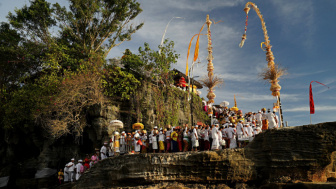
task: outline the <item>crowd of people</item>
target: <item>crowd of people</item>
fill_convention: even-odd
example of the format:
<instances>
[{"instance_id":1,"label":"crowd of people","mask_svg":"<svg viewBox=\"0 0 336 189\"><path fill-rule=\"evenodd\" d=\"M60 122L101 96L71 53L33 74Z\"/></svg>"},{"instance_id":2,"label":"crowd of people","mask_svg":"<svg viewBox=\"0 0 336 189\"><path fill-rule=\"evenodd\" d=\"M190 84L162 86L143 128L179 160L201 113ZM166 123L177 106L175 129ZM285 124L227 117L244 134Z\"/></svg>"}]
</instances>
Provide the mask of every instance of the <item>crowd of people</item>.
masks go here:
<instances>
[{"instance_id":1,"label":"crowd of people","mask_svg":"<svg viewBox=\"0 0 336 189\"><path fill-rule=\"evenodd\" d=\"M58 176L59 184L62 184L68 182L73 182L79 180L79 179L83 173L95 164L101 159L99 151L99 149L95 149L96 152L90 157L87 153L84 161L81 159L79 159L76 165L75 160L73 157L70 162L65 165L64 169L60 169L59 173L58 171Z\"/></svg>"},{"instance_id":2,"label":"crowd of people","mask_svg":"<svg viewBox=\"0 0 336 189\"><path fill-rule=\"evenodd\" d=\"M274 111L272 112L264 108L257 112L259 113L252 112L242 115L242 111L235 111L227 109L222 113L223 117L222 124L217 120L214 121L212 125L201 124L189 127L188 125L172 127L171 125L159 128L156 125L149 133L145 130L136 130L132 133L127 133L123 130L120 135L119 132L115 132L109 143L106 141L100 152L103 160L107 155L112 156L121 154L146 153L161 153L194 151L217 150L231 148L243 147L253 140L253 138L264 130L278 128L279 126L279 120Z\"/></svg>"},{"instance_id":3,"label":"crowd of people","mask_svg":"<svg viewBox=\"0 0 336 189\"><path fill-rule=\"evenodd\" d=\"M161 128L155 126L149 133L145 130L136 130L131 133L127 133L123 130L120 134L116 131L109 141L105 141L101 149L95 149L95 153L90 157L88 154L84 160L84 162L80 159L76 165L73 159L65 165L64 172L60 171L59 174L60 183L64 176L64 182L72 182L79 179L82 174L100 160L114 156L126 154L149 153L166 153L175 152L198 151L219 150L229 148L240 148L245 146L254 139L255 136L268 129L275 129L279 127L279 120L275 112L268 111L264 108L257 112L259 113L252 112L242 115L242 111L234 111L227 109L223 112L223 116L220 123L216 118L211 125L202 124L189 127L188 125L172 127L171 125Z\"/></svg>"}]
</instances>

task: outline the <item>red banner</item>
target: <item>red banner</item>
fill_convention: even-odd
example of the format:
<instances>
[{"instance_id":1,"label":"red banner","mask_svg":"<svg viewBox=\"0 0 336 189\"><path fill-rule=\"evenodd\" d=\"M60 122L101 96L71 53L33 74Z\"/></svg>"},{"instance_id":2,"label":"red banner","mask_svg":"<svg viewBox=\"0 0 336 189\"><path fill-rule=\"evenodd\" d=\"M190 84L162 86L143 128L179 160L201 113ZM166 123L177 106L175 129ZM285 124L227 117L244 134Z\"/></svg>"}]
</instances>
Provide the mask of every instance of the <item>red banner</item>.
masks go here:
<instances>
[{"instance_id":1,"label":"red banner","mask_svg":"<svg viewBox=\"0 0 336 189\"><path fill-rule=\"evenodd\" d=\"M317 81L311 81L310 85L309 90L309 100L310 110L310 114L314 114L315 112L314 103L312 90L312 86L311 84L314 82L318 83L325 86L329 88L328 86L324 85L324 84Z\"/></svg>"}]
</instances>

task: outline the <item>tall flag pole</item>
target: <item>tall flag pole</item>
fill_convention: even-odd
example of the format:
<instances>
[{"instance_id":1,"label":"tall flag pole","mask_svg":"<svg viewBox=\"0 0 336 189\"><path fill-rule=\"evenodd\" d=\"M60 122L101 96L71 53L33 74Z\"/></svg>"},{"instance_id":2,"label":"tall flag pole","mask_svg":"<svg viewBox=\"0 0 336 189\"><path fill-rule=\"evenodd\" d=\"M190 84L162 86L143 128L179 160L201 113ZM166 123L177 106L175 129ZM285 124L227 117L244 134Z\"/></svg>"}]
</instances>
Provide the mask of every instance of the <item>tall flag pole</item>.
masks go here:
<instances>
[{"instance_id":1,"label":"tall flag pole","mask_svg":"<svg viewBox=\"0 0 336 189\"><path fill-rule=\"evenodd\" d=\"M238 45L242 48L246 39L246 34L248 22L248 14L250 10L250 6L254 9L261 21L261 23L265 41L261 43L261 47L265 52L266 50L266 59L268 63L267 68L265 68L263 72L260 74L262 75L264 80L268 80L271 84L270 91L272 91L272 96L276 97L279 108L280 120L281 127L283 127L283 117L281 103L280 98L280 94L281 86L278 84L279 80L278 80L281 76L286 74L286 71L274 63L274 56L272 50L271 52L271 47L269 38L263 16L260 11L258 7L254 3L250 2L248 2L245 6L244 10L246 14L245 28L241 43ZM264 44L265 48L262 48Z\"/></svg>"},{"instance_id":2,"label":"tall flag pole","mask_svg":"<svg viewBox=\"0 0 336 189\"><path fill-rule=\"evenodd\" d=\"M314 114L315 113L315 109L313 97L312 88L312 83L315 82L324 86L329 88L329 87L324 84L317 81L312 81L310 82L309 93L309 97L310 113L310 124L312 124L311 114Z\"/></svg>"}]
</instances>

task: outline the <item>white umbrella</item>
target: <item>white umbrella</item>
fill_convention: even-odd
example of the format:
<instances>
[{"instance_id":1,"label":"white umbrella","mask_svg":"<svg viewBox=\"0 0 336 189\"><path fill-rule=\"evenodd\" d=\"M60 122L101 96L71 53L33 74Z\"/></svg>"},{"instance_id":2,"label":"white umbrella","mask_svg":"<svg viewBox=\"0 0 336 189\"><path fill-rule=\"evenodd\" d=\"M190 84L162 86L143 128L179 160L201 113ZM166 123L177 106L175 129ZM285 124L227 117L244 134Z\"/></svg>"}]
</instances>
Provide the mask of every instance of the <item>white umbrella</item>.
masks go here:
<instances>
[{"instance_id":1,"label":"white umbrella","mask_svg":"<svg viewBox=\"0 0 336 189\"><path fill-rule=\"evenodd\" d=\"M229 106L229 102L228 101L224 101L220 103L220 107L228 107Z\"/></svg>"},{"instance_id":2,"label":"white umbrella","mask_svg":"<svg viewBox=\"0 0 336 189\"><path fill-rule=\"evenodd\" d=\"M119 120L113 120L111 121L110 122L109 127L119 128L123 128L123 122Z\"/></svg>"},{"instance_id":3,"label":"white umbrella","mask_svg":"<svg viewBox=\"0 0 336 189\"><path fill-rule=\"evenodd\" d=\"M110 121L110 122L108 126L108 134L111 135L112 135L113 131L114 131L119 128L123 128L123 122L119 120L114 120Z\"/></svg>"}]
</instances>

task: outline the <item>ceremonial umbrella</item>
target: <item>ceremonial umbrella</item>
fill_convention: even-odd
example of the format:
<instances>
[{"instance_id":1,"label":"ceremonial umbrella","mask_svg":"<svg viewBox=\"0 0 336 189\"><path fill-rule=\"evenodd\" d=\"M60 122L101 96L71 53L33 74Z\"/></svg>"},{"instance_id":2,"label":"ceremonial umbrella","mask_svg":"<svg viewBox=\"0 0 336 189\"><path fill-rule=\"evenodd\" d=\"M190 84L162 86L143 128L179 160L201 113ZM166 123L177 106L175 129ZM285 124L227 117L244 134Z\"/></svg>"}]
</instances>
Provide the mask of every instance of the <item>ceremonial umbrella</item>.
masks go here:
<instances>
[{"instance_id":1,"label":"ceremonial umbrella","mask_svg":"<svg viewBox=\"0 0 336 189\"><path fill-rule=\"evenodd\" d=\"M229 102L228 101L224 101L220 103L220 107L228 107L229 106Z\"/></svg>"},{"instance_id":2,"label":"ceremonial umbrella","mask_svg":"<svg viewBox=\"0 0 336 189\"><path fill-rule=\"evenodd\" d=\"M134 123L132 126L132 128L136 130L143 129L144 129L144 125L141 123Z\"/></svg>"},{"instance_id":3,"label":"ceremonial umbrella","mask_svg":"<svg viewBox=\"0 0 336 189\"><path fill-rule=\"evenodd\" d=\"M239 109L238 108L234 106L235 107L230 108L230 110L237 112Z\"/></svg>"},{"instance_id":4,"label":"ceremonial umbrella","mask_svg":"<svg viewBox=\"0 0 336 189\"><path fill-rule=\"evenodd\" d=\"M110 121L110 122L108 126L108 134L111 135L112 135L113 131L114 131L119 128L123 128L123 122L119 120L114 120Z\"/></svg>"}]
</instances>

